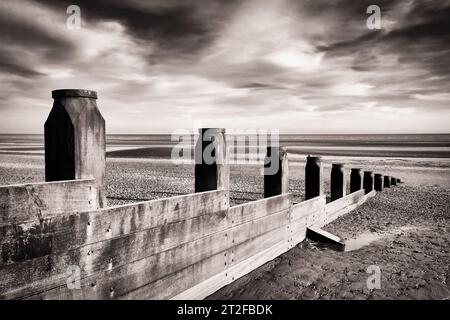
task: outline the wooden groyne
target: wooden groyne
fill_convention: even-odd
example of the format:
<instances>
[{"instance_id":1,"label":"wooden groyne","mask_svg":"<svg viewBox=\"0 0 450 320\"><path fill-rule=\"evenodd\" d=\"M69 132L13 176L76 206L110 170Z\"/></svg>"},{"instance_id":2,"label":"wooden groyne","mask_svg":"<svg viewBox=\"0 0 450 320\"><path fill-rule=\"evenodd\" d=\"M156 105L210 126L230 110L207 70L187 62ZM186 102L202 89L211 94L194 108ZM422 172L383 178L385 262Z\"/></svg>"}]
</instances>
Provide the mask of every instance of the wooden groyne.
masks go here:
<instances>
[{"instance_id":1,"label":"wooden groyne","mask_svg":"<svg viewBox=\"0 0 450 320\"><path fill-rule=\"evenodd\" d=\"M267 157L277 161L278 170L274 175L265 164L264 171L264 199L230 207L229 185L230 174L225 129L201 130L195 153L195 193L179 196L110 207L106 203L104 182L105 166L105 124L96 104L97 93L85 90L58 90L53 93L55 102L45 126L45 160L46 182L4 186L0 187L0 298L5 299L202 299L292 248L305 239L309 227L316 230L354 209L375 195L377 190L396 185L397 178L378 175L352 167L350 178L350 194L346 194L345 170L343 164L334 164L331 176L332 201L327 204L323 188L323 166L320 157L308 157L305 169L305 202L293 203L288 192L289 180L287 151L284 147L272 146L267 147ZM206 149L212 149L213 161L204 161L202 154Z\"/></svg>"}]
</instances>

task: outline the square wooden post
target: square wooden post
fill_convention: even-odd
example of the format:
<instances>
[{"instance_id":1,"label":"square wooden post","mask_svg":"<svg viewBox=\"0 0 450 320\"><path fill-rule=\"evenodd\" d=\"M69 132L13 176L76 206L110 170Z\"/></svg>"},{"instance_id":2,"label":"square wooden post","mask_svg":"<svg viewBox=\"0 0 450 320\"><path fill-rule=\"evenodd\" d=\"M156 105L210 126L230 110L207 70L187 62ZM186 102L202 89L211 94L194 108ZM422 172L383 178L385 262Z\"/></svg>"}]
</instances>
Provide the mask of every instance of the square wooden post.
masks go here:
<instances>
[{"instance_id":1,"label":"square wooden post","mask_svg":"<svg viewBox=\"0 0 450 320\"><path fill-rule=\"evenodd\" d=\"M364 171L364 176L363 187L364 185L365 194L367 194L374 190L374 175L372 171Z\"/></svg>"},{"instance_id":2,"label":"square wooden post","mask_svg":"<svg viewBox=\"0 0 450 320\"><path fill-rule=\"evenodd\" d=\"M107 207L104 184L105 180L105 121L96 105L97 92L88 90L68 89L66 90L56 90L51 93L54 100L52 109L44 125L45 147L45 173L46 181L54 181L95 178L98 190L99 207Z\"/></svg>"},{"instance_id":3,"label":"square wooden post","mask_svg":"<svg viewBox=\"0 0 450 320\"><path fill-rule=\"evenodd\" d=\"M288 193L289 185L288 164L287 151L285 147L274 147L268 146L266 156L264 164L264 196L265 198L274 196L286 193Z\"/></svg>"},{"instance_id":4,"label":"square wooden post","mask_svg":"<svg viewBox=\"0 0 450 320\"><path fill-rule=\"evenodd\" d=\"M314 157L308 156L307 159L305 169L305 200L307 200L318 196L323 195L323 166L321 157Z\"/></svg>"},{"instance_id":5,"label":"square wooden post","mask_svg":"<svg viewBox=\"0 0 450 320\"><path fill-rule=\"evenodd\" d=\"M353 168L351 169L350 182L350 193L352 193L360 190L363 189L363 179L362 172L360 168Z\"/></svg>"},{"instance_id":6,"label":"square wooden post","mask_svg":"<svg viewBox=\"0 0 450 320\"><path fill-rule=\"evenodd\" d=\"M391 177L389 176L384 176L384 187L386 188L390 188L391 184Z\"/></svg>"},{"instance_id":7,"label":"square wooden post","mask_svg":"<svg viewBox=\"0 0 450 320\"><path fill-rule=\"evenodd\" d=\"M199 130L199 136L195 148L195 192L201 192L213 190L229 190L230 169L229 168L228 153L225 134L225 129L217 128L203 128Z\"/></svg>"},{"instance_id":8,"label":"square wooden post","mask_svg":"<svg viewBox=\"0 0 450 320\"><path fill-rule=\"evenodd\" d=\"M346 184L343 164L332 164L331 177L330 186L331 184L331 201L332 201L336 200L345 196L346 192Z\"/></svg>"},{"instance_id":9,"label":"square wooden post","mask_svg":"<svg viewBox=\"0 0 450 320\"><path fill-rule=\"evenodd\" d=\"M375 174L374 181L374 186L376 191L383 191L383 175L381 174Z\"/></svg>"}]
</instances>

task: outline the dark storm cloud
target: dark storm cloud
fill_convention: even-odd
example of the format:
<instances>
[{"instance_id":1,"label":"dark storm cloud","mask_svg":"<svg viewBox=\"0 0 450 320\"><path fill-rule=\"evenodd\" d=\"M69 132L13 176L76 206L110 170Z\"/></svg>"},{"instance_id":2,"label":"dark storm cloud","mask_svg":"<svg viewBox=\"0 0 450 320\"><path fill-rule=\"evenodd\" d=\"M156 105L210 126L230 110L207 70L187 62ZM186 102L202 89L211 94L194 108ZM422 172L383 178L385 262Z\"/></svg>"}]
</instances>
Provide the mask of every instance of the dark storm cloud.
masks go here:
<instances>
[{"instance_id":1,"label":"dark storm cloud","mask_svg":"<svg viewBox=\"0 0 450 320\"><path fill-rule=\"evenodd\" d=\"M440 74L446 74L450 73L449 55L450 51L450 1L412 1L405 15L396 24L392 30L384 30L378 31L368 30L364 33L351 39L328 44L318 48L329 55L342 56L354 54L355 58L354 70L365 71L379 67L382 62L377 59L377 53L391 53L399 55L399 63L410 63L417 64L433 73ZM398 1L390 1L390 5L379 4L382 11L382 19L390 14L395 14L395 4L405 3ZM349 15L348 20L353 16Z\"/></svg>"},{"instance_id":2,"label":"dark storm cloud","mask_svg":"<svg viewBox=\"0 0 450 320\"><path fill-rule=\"evenodd\" d=\"M28 66L26 62L25 64L22 58L21 60L14 51L12 51L5 47L1 47L0 50L0 71L13 75L16 75L20 77L24 77L28 78L31 77L35 77L44 75L43 73L36 71L31 67Z\"/></svg>"},{"instance_id":3,"label":"dark storm cloud","mask_svg":"<svg viewBox=\"0 0 450 320\"><path fill-rule=\"evenodd\" d=\"M22 47L30 51L38 51L45 55L49 59L54 59L67 58L70 53L74 51L75 46L65 38L58 36L39 26L38 21L34 20L24 20L9 14L0 10L0 41L2 44L2 49L5 50L14 46Z\"/></svg>"},{"instance_id":4,"label":"dark storm cloud","mask_svg":"<svg viewBox=\"0 0 450 320\"><path fill-rule=\"evenodd\" d=\"M282 86L279 86L270 84L258 83L248 83L235 87L238 88L257 89L276 89L274 90L286 89Z\"/></svg>"},{"instance_id":5,"label":"dark storm cloud","mask_svg":"<svg viewBox=\"0 0 450 320\"><path fill-rule=\"evenodd\" d=\"M160 59L169 53L174 54L190 54L202 49L214 39L223 23L239 5L239 1L202 0L192 1L151 1L81 0L76 3L81 9L82 17L90 23L95 23L101 21L116 21L125 26L130 35L145 42L150 41L156 43L161 50ZM65 12L66 8L74 1L42 0L36 0L61 12Z\"/></svg>"},{"instance_id":6,"label":"dark storm cloud","mask_svg":"<svg viewBox=\"0 0 450 320\"><path fill-rule=\"evenodd\" d=\"M10 62L3 60L3 59L0 53L0 59L2 59L0 62L0 70L7 73L24 77L34 77L41 76L44 74L39 72L29 69L17 63Z\"/></svg>"}]
</instances>

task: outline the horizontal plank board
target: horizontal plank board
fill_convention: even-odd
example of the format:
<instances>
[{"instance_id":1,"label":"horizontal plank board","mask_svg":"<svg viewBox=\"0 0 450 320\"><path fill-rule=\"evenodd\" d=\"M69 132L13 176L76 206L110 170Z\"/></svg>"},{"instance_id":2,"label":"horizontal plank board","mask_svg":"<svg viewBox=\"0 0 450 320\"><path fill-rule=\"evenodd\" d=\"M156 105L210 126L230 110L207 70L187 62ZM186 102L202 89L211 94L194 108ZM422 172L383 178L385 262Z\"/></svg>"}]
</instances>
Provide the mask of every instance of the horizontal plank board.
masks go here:
<instances>
[{"instance_id":1,"label":"horizontal plank board","mask_svg":"<svg viewBox=\"0 0 450 320\"><path fill-rule=\"evenodd\" d=\"M291 194L283 194L276 196L267 198L254 201L231 207L228 212L229 221L233 225L235 225L257 219L271 213L291 208Z\"/></svg>"},{"instance_id":2,"label":"horizontal plank board","mask_svg":"<svg viewBox=\"0 0 450 320\"><path fill-rule=\"evenodd\" d=\"M90 211L52 217L43 220L38 224L34 223L0 227L0 265L16 263L53 254L58 254L88 244L121 236L160 225L192 218L208 213L222 211L228 209L228 191L209 191L208 192L198 193L125 205Z\"/></svg>"},{"instance_id":3,"label":"horizontal plank board","mask_svg":"<svg viewBox=\"0 0 450 320\"><path fill-rule=\"evenodd\" d=\"M169 250L161 252L146 258L100 272L87 277L81 280L82 290L70 290L64 285L36 295L40 298L51 299L59 299L59 297L74 299L103 299L108 298L107 292L109 287L114 287L117 295L123 294L132 289L141 286L143 281L149 283L176 271L221 252L233 246L232 239L237 244L281 226L288 222L290 211L285 210L225 230L181 245ZM92 283L96 283L95 287L104 289L93 289L88 286Z\"/></svg>"},{"instance_id":4,"label":"horizontal plank board","mask_svg":"<svg viewBox=\"0 0 450 320\"><path fill-rule=\"evenodd\" d=\"M18 224L31 221L38 223L43 219L56 215L79 211L87 211L99 208L99 202L97 194L97 187L94 179L88 179L84 180L77 180L37 183L11 185L5 186L0 186L0 225L11 224Z\"/></svg>"},{"instance_id":5,"label":"horizontal plank board","mask_svg":"<svg viewBox=\"0 0 450 320\"><path fill-rule=\"evenodd\" d=\"M230 266L234 265L253 256L254 255L283 240L287 240L287 242L290 242L291 235L289 223L289 219L286 219L285 223L276 229L270 231L265 233L260 234L255 237L247 238L247 240L240 243L228 249L227 254L228 259L227 261L227 265Z\"/></svg>"},{"instance_id":6,"label":"horizontal plank board","mask_svg":"<svg viewBox=\"0 0 450 320\"><path fill-rule=\"evenodd\" d=\"M325 206L326 202L326 197L324 196L319 196L293 205L292 210L292 215L291 220L296 220L303 217L307 216L312 212L318 211L316 210Z\"/></svg>"},{"instance_id":7,"label":"horizontal plank board","mask_svg":"<svg viewBox=\"0 0 450 320\"><path fill-rule=\"evenodd\" d=\"M21 223L0 225L0 298L61 299L128 299L203 298L290 249L305 239L307 226L322 226L351 211L375 195L374 191L366 195L362 189L326 205L324 195L292 206L289 193L240 205L230 208L228 191L213 191L102 209L71 213L47 214L42 219L16 220ZM68 290L67 285L67 268L73 265L79 266L81 271L81 290Z\"/></svg>"},{"instance_id":8,"label":"horizontal plank board","mask_svg":"<svg viewBox=\"0 0 450 320\"><path fill-rule=\"evenodd\" d=\"M225 264L226 258L223 251L217 254L200 261L176 272L170 274L153 282L138 287L118 297L118 299L125 300L144 299L161 300L168 299L181 292L196 285L205 279L209 278L220 273L227 268Z\"/></svg>"},{"instance_id":9,"label":"horizontal plank board","mask_svg":"<svg viewBox=\"0 0 450 320\"><path fill-rule=\"evenodd\" d=\"M323 220L322 220L314 225L318 227L322 227L342 216L352 211L365 202L366 198L364 194L364 190L359 190L340 199L327 204L325 208L326 215Z\"/></svg>"},{"instance_id":10,"label":"horizontal plank board","mask_svg":"<svg viewBox=\"0 0 450 320\"><path fill-rule=\"evenodd\" d=\"M177 300L196 300L203 299L230 283L254 270L284 253L290 249L287 240L283 240L274 245L231 267L190 288L170 298Z\"/></svg>"},{"instance_id":11,"label":"horizontal plank board","mask_svg":"<svg viewBox=\"0 0 450 320\"><path fill-rule=\"evenodd\" d=\"M364 190L360 190L355 192L354 192L334 201L331 202L326 205L326 209L327 213L331 213L336 212L342 209L351 204L356 203L362 198L364 197Z\"/></svg>"},{"instance_id":12,"label":"horizontal plank board","mask_svg":"<svg viewBox=\"0 0 450 320\"><path fill-rule=\"evenodd\" d=\"M365 195L365 197L364 201L366 201L375 196L377 192L378 191L373 190L372 191Z\"/></svg>"},{"instance_id":13,"label":"horizontal plank board","mask_svg":"<svg viewBox=\"0 0 450 320\"><path fill-rule=\"evenodd\" d=\"M225 251L220 255L211 256L178 272L171 274L148 285L126 294L119 298L124 299L168 299L204 281L209 278L214 277L218 272L223 279L229 278L229 282L233 281L235 276L231 272L243 261L249 261L248 259L262 252L278 243L283 242L283 246L286 251L289 249L289 245L286 234L286 225L265 233L236 245ZM234 251L236 255L229 254ZM233 256L235 261L231 262ZM216 289L207 294L213 293Z\"/></svg>"},{"instance_id":14,"label":"horizontal plank board","mask_svg":"<svg viewBox=\"0 0 450 320\"><path fill-rule=\"evenodd\" d=\"M208 212L201 216L164 225L127 235L82 246L65 252L48 255L25 261L23 263L0 267L0 288L14 288L15 295L25 294L37 286L37 282L43 289L57 286L64 282L66 277L66 271L69 266L75 265L80 268L81 277L86 277L96 272L125 264L177 246L225 229L229 226L226 211L222 210L217 212ZM275 202L280 198L275 197L268 199L265 203ZM278 207L269 205L265 207L278 209ZM235 224L241 222L236 219ZM52 267L48 268L49 263Z\"/></svg>"},{"instance_id":15,"label":"horizontal plank board","mask_svg":"<svg viewBox=\"0 0 450 320\"><path fill-rule=\"evenodd\" d=\"M254 243L244 243L232 248L230 258L234 258L234 263L228 264L231 266L218 274L174 296L173 299L203 299L221 288L237 279L292 248L306 238L307 225L310 223L315 224L325 219L327 214L323 197L302 205L302 203L294 205L292 210L299 210L291 218L289 225L283 227L285 233L279 230L275 230L279 233L270 232L255 239L253 239ZM353 194L345 200L349 202L362 199L358 195ZM269 249L260 251L260 248L269 247ZM282 235L280 239L276 239L277 235ZM240 259L240 255L244 260ZM269 242L273 240L273 243Z\"/></svg>"},{"instance_id":16,"label":"horizontal plank board","mask_svg":"<svg viewBox=\"0 0 450 320\"><path fill-rule=\"evenodd\" d=\"M16 288L16 294L24 294L37 285L37 281L43 289L60 285L65 281L67 267L75 265L80 268L80 276L85 277L99 271L108 269L128 263L200 238L227 228L226 210L217 212L209 212L201 216L190 219L170 223L119 237L90 244L65 252L41 257L10 265L0 266L0 295L7 288Z\"/></svg>"}]
</instances>

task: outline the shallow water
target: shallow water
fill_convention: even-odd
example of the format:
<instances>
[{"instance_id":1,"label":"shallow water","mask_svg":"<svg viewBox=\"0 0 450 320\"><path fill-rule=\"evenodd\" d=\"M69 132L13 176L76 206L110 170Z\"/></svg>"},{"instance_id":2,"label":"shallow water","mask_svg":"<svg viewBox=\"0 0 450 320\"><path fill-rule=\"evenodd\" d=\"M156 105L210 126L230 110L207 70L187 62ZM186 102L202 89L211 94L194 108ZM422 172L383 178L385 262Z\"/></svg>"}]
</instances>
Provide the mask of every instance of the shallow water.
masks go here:
<instances>
[{"instance_id":1,"label":"shallow water","mask_svg":"<svg viewBox=\"0 0 450 320\"><path fill-rule=\"evenodd\" d=\"M349 239L345 241L345 251L353 251L369 245L374 242L377 241L394 237L394 236L399 235L406 232L411 232L419 230L421 228L410 226L405 226L400 228L378 233L376 232L366 232L359 235L355 238Z\"/></svg>"}]
</instances>

